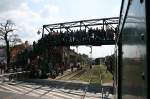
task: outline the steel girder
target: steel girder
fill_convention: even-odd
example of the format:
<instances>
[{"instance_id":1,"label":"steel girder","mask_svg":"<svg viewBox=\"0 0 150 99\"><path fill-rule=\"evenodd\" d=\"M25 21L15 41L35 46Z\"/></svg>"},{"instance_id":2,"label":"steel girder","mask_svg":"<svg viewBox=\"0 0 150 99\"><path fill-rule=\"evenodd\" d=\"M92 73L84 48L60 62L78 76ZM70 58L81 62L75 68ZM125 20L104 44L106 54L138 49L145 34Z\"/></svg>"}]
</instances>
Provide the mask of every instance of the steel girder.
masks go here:
<instances>
[{"instance_id":1,"label":"steel girder","mask_svg":"<svg viewBox=\"0 0 150 99\"><path fill-rule=\"evenodd\" d=\"M119 17L112 17L110 18L93 19L88 20L84 20L68 22L52 24L43 25L42 37L44 40L44 35L45 35L47 31L47 34L49 34L49 36L48 38L46 36L47 40L46 38L45 40L49 42L51 46L55 46L55 45L57 46L62 45L66 46L85 45L91 45L95 46L106 45L114 45L115 43L115 39L111 39L110 41L110 39L106 37L107 38L101 38L99 39L100 35L99 37L100 32L99 34L93 33L96 37L97 34L97 37L93 39L97 39L96 40L92 40L86 39L89 37L92 39L92 36L89 36L90 35L90 31L94 31L89 29L93 28L91 27L97 26L95 27L100 27L104 30L106 31L108 26L109 27L110 27L113 32L115 32L115 29L119 21ZM79 33L79 36L83 31L86 32L81 35L88 33L87 37L84 38L86 38L83 42L83 39L80 40L80 42L68 40L69 41L64 40L64 39L59 41L59 44L58 42L55 42L55 40L58 41L57 40L59 36L57 36L58 34L62 35L63 34L64 35L68 34L70 36L72 35L69 33L73 33L74 30L78 30L74 33L76 33L74 36L73 38L77 38L75 36L76 35ZM55 33L57 38L56 39L53 39L51 37L51 41L50 39L47 39L51 36L50 35L53 36L54 35L54 37L55 38L55 37ZM104 35L107 35L107 33L104 33ZM71 37L68 38L71 39ZM54 40L55 43L53 43ZM61 34L59 33L63 33ZM78 41L78 38L77 39Z\"/></svg>"}]
</instances>

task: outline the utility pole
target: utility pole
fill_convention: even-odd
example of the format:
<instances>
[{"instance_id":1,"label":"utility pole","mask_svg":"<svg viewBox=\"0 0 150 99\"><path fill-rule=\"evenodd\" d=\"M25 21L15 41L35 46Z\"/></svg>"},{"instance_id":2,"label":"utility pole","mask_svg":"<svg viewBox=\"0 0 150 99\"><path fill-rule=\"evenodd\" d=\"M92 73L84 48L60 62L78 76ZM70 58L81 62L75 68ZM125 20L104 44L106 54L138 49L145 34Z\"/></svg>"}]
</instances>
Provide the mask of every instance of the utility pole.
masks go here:
<instances>
[{"instance_id":1,"label":"utility pole","mask_svg":"<svg viewBox=\"0 0 150 99\"><path fill-rule=\"evenodd\" d=\"M91 51L90 52L90 62L91 60L90 65L90 69L92 69L92 46L90 46Z\"/></svg>"},{"instance_id":2,"label":"utility pole","mask_svg":"<svg viewBox=\"0 0 150 99\"><path fill-rule=\"evenodd\" d=\"M76 62L76 67L78 64L78 46L76 46L77 51Z\"/></svg>"}]
</instances>

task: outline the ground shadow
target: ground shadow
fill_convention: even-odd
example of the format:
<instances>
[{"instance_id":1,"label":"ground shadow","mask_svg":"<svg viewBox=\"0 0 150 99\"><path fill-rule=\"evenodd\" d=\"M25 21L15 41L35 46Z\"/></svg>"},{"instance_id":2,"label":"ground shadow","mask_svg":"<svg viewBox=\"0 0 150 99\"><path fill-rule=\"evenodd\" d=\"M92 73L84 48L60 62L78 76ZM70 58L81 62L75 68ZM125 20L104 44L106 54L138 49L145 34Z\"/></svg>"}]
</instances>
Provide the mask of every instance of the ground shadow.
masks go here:
<instances>
[{"instance_id":1,"label":"ground shadow","mask_svg":"<svg viewBox=\"0 0 150 99\"><path fill-rule=\"evenodd\" d=\"M110 92L108 93L113 94L113 86L106 86L96 85L83 83L70 81L56 80L39 79L38 79L23 79L18 81L22 81L30 84L31 83L37 85L39 85L43 87L46 86L52 88L60 89L71 90L81 90L85 91L86 89L86 92L95 93L102 93L102 87L103 89L104 94L106 92Z\"/></svg>"}]
</instances>

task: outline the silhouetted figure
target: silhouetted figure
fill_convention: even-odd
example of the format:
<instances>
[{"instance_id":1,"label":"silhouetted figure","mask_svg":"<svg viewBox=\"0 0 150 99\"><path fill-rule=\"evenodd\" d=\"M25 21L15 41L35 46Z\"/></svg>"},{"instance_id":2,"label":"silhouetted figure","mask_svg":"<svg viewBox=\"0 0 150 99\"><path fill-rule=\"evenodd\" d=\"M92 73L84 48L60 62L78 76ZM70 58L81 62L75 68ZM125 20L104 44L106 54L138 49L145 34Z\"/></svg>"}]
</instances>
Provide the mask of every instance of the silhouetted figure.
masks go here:
<instances>
[{"instance_id":1,"label":"silhouetted figure","mask_svg":"<svg viewBox=\"0 0 150 99\"><path fill-rule=\"evenodd\" d=\"M71 71L73 71L73 65L75 64L71 63L70 64Z\"/></svg>"},{"instance_id":2,"label":"silhouetted figure","mask_svg":"<svg viewBox=\"0 0 150 99\"><path fill-rule=\"evenodd\" d=\"M64 72L64 63L63 63L61 64L60 65L60 72L62 76Z\"/></svg>"},{"instance_id":3,"label":"silhouetted figure","mask_svg":"<svg viewBox=\"0 0 150 99\"><path fill-rule=\"evenodd\" d=\"M1 75L3 70L2 69L2 62L0 62L0 73Z\"/></svg>"},{"instance_id":4,"label":"silhouetted figure","mask_svg":"<svg viewBox=\"0 0 150 99\"><path fill-rule=\"evenodd\" d=\"M92 69L92 64L90 64L90 69Z\"/></svg>"}]
</instances>

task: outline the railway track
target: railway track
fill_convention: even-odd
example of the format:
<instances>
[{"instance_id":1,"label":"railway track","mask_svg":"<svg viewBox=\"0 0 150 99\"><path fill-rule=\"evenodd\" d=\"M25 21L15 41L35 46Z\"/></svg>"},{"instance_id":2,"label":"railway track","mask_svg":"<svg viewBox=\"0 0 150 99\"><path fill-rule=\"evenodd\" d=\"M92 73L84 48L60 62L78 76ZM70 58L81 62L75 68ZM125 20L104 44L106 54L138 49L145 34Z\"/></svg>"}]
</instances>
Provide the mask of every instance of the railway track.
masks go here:
<instances>
[{"instance_id":1,"label":"railway track","mask_svg":"<svg viewBox=\"0 0 150 99\"><path fill-rule=\"evenodd\" d=\"M87 69L81 69L83 70L78 70L68 73L67 74L62 76L58 78L55 79L57 80L69 80L74 77L76 76L80 77L86 70Z\"/></svg>"}]
</instances>

